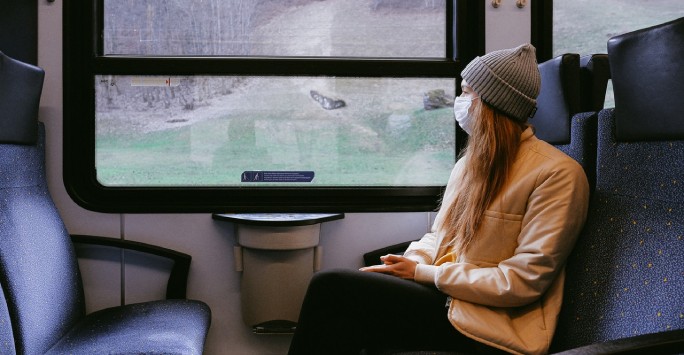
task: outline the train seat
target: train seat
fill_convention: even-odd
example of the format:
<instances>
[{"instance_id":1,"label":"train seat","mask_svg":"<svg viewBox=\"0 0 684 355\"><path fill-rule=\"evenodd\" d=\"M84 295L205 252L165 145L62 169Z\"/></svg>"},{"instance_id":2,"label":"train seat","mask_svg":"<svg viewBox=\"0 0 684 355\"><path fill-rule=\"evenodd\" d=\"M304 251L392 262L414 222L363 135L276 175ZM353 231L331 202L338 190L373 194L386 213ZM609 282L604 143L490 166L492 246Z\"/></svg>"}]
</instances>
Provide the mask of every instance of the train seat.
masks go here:
<instances>
[{"instance_id":1,"label":"train seat","mask_svg":"<svg viewBox=\"0 0 684 355\"><path fill-rule=\"evenodd\" d=\"M542 82L540 95L537 100L538 104L537 113L528 121L535 127L535 134L538 138L551 144L577 161L583 167L591 188L595 185L596 147L597 121L596 111L584 110L582 106L583 96L590 96L581 89L581 72L586 73L586 69L580 67L580 55L571 53L567 53L539 64L539 68ZM591 74L586 79L591 82L600 81Z\"/></svg>"},{"instance_id":2,"label":"train seat","mask_svg":"<svg viewBox=\"0 0 684 355\"><path fill-rule=\"evenodd\" d=\"M48 190L45 169L45 127L36 120L44 75L42 69L15 60L0 52L0 126L12 128L0 132L0 354L87 354L126 353L164 354L168 353L201 354L210 322L210 308L202 302L184 299L190 256L158 247L111 238L79 237L80 242L119 246L171 258L175 263L169 283L167 297L182 299L169 299L109 308L86 315L84 293L74 246Z\"/></svg>"},{"instance_id":3,"label":"train seat","mask_svg":"<svg viewBox=\"0 0 684 355\"><path fill-rule=\"evenodd\" d=\"M684 221L684 100L684 65L681 60L684 55L684 18L675 21L614 37L608 41L608 54L616 104L615 109L600 110L597 156L597 183L591 199L588 221L568 262L565 299L553 348L560 350L589 346L580 350L590 353L607 350L599 345L588 345L622 339L625 348L639 342L657 342L659 338L679 338L679 343L666 345L674 352L684 351ZM653 350L642 349L643 353L657 353ZM632 339L636 335L642 335L639 341Z\"/></svg>"},{"instance_id":4,"label":"train seat","mask_svg":"<svg viewBox=\"0 0 684 355\"><path fill-rule=\"evenodd\" d=\"M596 182L590 201L588 220L567 263L564 301L551 350L554 354L678 354L684 351L684 218L684 106L684 39L684 17L674 21L611 38L608 43L608 57L615 98L615 109L602 109L598 112ZM457 354L443 351L387 351L382 354L406 355L431 354Z\"/></svg>"}]
</instances>

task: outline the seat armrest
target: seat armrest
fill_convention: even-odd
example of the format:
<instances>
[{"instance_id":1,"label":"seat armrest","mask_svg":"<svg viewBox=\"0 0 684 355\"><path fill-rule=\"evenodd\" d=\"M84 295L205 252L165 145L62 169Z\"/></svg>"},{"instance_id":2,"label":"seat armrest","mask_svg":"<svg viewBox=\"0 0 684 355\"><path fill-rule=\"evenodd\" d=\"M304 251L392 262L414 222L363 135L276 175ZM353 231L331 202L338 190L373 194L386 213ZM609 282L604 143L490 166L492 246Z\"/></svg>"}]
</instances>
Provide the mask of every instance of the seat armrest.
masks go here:
<instances>
[{"instance_id":1,"label":"seat armrest","mask_svg":"<svg viewBox=\"0 0 684 355\"><path fill-rule=\"evenodd\" d=\"M558 353L556 355L617 354L679 354L684 352L684 329L648 334L588 345Z\"/></svg>"},{"instance_id":2,"label":"seat armrest","mask_svg":"<svg viewBox=\"0 0 684 355\"><path fill-rule=\"evenodd\" d=\"M104 237L87 235L71 235L72 242L82 244L105 246L135 251L162 257L172 260L174 263L172 267L167 285L166 299L186 299L187 282L191 260L191 256L174 250L161 247L140 242Z\"/></svg>"},{"instance_id":3,"label":"seat armrest","mask_svg":"<svg viewBox=\"0 0 684 355\"><path fill-rule=\"evenodd\" d=\"M369 266L376 265L380 263L380 257L389 254L403 255L408 247L413 241L407 241L400 243L396 244L385 247L368 252L363 255L364 261L365 266Z\"/></svg>"}]
</instances>

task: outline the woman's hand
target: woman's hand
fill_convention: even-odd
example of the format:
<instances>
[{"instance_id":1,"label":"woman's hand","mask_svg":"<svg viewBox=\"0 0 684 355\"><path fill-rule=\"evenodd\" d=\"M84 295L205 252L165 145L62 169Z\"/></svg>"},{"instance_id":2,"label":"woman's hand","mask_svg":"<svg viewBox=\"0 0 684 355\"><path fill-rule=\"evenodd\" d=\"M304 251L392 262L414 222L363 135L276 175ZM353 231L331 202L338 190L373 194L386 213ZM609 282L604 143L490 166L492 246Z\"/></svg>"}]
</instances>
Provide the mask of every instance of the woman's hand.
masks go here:
<instances>
[{"instance_id":1,"label":"woman's hand","mask_svg":"<svg viewBox=\"0 0 684 355\"><path fill-rule=\"evenodd\" d=\"M380 257L380 259L384 264L360 268L361 271L370 272L376 272L390 275L406 279L412 280L414 279L417 262L402 256L390 254Z\"/></svg>"}]
</instances>

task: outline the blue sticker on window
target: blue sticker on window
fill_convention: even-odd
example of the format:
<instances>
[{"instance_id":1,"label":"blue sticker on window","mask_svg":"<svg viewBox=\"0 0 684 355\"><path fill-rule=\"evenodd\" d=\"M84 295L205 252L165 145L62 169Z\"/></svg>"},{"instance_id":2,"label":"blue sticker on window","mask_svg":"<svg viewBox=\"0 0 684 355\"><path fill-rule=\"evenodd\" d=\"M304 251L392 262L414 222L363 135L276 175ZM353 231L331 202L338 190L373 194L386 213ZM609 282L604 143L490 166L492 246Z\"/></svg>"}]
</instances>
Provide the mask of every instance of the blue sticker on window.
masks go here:
<instances>
[{"instance_id":1,"label":"blue sticker on window","mask_svg":"<svg viewBox=\"0 0 684 355\"><path fill-rule=\"evenodd\" d=\"M296 183L311 182L314 178L315 173L312 171L244 171L241 176L241 182L253 182L276 183Z\"/></svg>"}]
</instances>

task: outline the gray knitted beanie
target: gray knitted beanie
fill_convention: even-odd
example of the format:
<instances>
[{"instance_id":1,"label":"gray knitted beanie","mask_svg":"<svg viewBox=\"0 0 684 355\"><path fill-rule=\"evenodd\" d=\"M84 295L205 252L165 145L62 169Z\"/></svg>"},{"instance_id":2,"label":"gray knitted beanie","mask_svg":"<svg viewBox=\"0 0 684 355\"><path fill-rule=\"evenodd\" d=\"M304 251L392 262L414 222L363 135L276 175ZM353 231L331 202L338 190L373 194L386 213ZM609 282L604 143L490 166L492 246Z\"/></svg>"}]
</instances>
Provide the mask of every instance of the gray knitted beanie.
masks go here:
<instances>
[{"instance_id":1,"label":"gray knitted beanie","mask_svg":"<svg viewBox=\"0 0 684 355\"><path fill-rule=\"evenodd\" d=\"M514 48L495 51L474 59L466 66L461 75L478 95L485 102L516 120L524 122L536 112L536 99L539 94L541 85L541 78L538 68L535 48L528 43Z\"/></svg>"}]
</instances>

